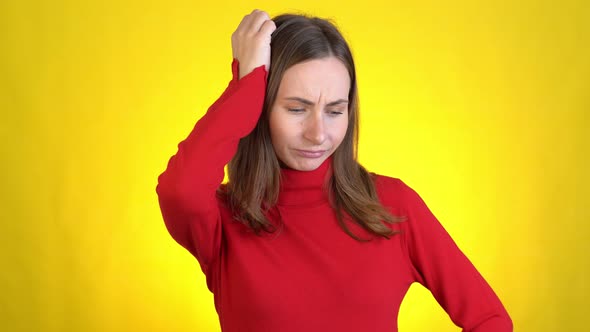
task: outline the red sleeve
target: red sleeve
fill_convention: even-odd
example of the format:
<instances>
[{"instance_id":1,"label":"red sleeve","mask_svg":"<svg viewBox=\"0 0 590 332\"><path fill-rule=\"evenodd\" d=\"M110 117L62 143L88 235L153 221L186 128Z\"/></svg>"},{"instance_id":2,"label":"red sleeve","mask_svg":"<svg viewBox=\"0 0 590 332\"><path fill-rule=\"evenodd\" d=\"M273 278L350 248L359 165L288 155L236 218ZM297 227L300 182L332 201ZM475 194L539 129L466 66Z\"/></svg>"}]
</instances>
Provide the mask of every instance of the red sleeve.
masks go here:
<instances>
[{"instance_id":1,"label":"red sleeve","mask_svg":"<svg viewBox=\"0 0 590 332\"><path fill-rule=\"evenodd\" d=\"M186 139L179 143L177 152L169 159L166 170L159 175L156 190L164 222L171 236L198 260L204 273L208 276L210 267L219 256L222 236L220 213L216 196L216 191L224 177L224 167L236 153L239 141L254 129L262 110L266 87L267 73L264 66L259 66L250 73L238 80L238 60L232 59L232 79L223 93L196 124ZM210 280L207 281L211 290Z\"/></svg>"},{"instance_id":2,"label":"red sleeve","mask_svg":"<svg viewBox=\"0 0 590 332\"><path fill-rule=\"evenodd\" d=\"M430 291L438 302L448 314L453 322L465 332L498 332L513 331L512 321L499 298L470 261L463 253L417 193L399 179L401 184L403 199L408 219L404 224L404 233L403 237L416 280Z\"/></svg>"}]
</instances>

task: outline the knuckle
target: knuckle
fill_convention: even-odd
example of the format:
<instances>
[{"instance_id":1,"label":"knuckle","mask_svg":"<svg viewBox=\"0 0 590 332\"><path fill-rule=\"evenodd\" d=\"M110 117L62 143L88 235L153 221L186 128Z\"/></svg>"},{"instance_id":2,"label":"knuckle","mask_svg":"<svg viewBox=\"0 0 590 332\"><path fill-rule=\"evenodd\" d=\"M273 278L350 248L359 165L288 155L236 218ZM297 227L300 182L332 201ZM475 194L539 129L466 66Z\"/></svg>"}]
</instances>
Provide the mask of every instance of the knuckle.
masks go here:
<instances>
[{"instance_id":1,"label":"knuckle","mask_svg":"<svg viewBox=\"0 0 590 332\"><path fill-rule=\"evenodd\" d=\"M275 22L271 20L269 20L265 22L266 25L272 28L276 28Z\"/></svg>"},{"instance_id":2,"label":"knuckle","mask_svg":"<svg viewBox=\"0 0 590 332\"><path fill-rule=\"evenodd\" d=\"M259 11L255 13L258 18L261 18L268 17L268 14L266 12L262 11Z\"/></svg>"}]
</instances>

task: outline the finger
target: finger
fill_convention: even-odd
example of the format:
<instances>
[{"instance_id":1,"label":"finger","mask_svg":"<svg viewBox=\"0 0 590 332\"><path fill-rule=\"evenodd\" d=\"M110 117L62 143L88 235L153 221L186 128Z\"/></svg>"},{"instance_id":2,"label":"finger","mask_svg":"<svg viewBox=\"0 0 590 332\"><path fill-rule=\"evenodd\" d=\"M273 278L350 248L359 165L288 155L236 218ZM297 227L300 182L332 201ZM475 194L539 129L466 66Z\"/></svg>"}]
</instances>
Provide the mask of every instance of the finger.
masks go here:
<instances>
[{"instance_id":1,"label":"finger","mask_svg":"<svg viewBox=\"0 0 590 332\"><path fill-rule=\"evenodd\" d=\"M272 33L276 28L275 22L271 20L266 20L262 25L260 29L260 33L265 36L270 36Z\"/></svg>"},{"instance_id":2,"label":"finger","mask_svg":"<svg viewBox=\"0 0 590 332\"><path fill-rule=\"evenodd\" d=\"M236 29L236 33L243 32L248 30L252 20L253 14L254 14L259 11L258 9L254 9L251 13L244 16Z\"/></svg>"},{"instance_id":3,"label":"finger","mask_svg":"<svg viewBox=\"0 0 590 332\"><path fill-rule=\"evenodd\" d=\"M265 12L263 11L258 11L253 14L252 13L251 21L248 27L248 32L257 33L260 29L262 25L265 21L270 19L269 15Z\"/></svg>"}]
</instances>

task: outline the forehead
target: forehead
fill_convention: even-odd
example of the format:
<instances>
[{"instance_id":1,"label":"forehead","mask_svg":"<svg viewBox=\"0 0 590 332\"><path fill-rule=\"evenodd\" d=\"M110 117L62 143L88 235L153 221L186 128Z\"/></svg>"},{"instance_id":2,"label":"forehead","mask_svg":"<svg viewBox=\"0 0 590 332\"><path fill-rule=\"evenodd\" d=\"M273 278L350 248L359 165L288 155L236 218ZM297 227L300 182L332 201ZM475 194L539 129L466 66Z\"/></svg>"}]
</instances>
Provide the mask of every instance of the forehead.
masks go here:
<instances>
[{"instance_id":1,"label":"forehead","mask_svg":"<svg viewBox=\"0 0 590 332\"><path fill-rule=\"evenodd\" d=\"M281 80L277 98L291 97L295 96L300 97L317 102L321 99L330 99L325 102L340 98L347 99L350 86L350 78L347 70L344 64L338 59L334 57L326 57L328 58L315 59L296 64L286 70Z\"/></svg>"}]
</instances>

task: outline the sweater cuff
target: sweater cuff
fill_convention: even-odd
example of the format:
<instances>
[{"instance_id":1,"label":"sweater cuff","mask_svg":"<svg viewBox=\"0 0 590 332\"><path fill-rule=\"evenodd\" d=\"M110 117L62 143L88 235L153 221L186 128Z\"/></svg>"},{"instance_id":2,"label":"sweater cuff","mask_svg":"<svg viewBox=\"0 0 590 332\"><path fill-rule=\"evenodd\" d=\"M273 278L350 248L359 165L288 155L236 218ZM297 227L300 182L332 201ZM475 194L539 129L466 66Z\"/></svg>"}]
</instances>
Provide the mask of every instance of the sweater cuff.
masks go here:
<instances>
[{"instance_id":1,"label":"sweater cuff","mask_svg":"<svg viewBox=\"0 0 590 332\"><path fill-rule=\"evenodd\" d=\"M252 76L257 76L259 73L263 73L264 80L266 83L268 73L264 65L261 65L253 69L253 71L249 73L240 79L239 78L239 60L235 58L233 58L232 63L232 83L236 83L243 80L247 77Z\"/></svg>"}]
</instances>

